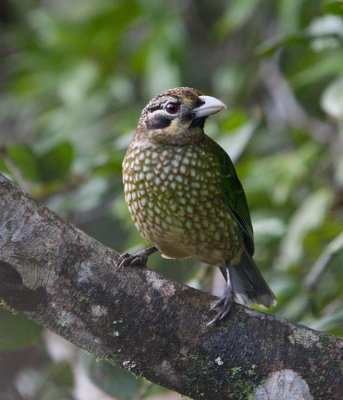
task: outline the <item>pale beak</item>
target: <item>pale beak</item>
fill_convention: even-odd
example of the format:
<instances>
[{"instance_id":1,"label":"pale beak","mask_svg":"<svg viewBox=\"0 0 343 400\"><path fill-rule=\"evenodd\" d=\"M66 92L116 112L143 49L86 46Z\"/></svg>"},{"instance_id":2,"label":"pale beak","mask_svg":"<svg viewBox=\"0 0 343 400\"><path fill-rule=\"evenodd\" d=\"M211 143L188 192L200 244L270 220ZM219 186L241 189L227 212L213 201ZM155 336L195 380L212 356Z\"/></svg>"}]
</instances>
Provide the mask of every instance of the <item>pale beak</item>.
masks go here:
<instances>
[{"instance_id":1,"label":"pale beak","mask_svg":"<svg viewBox=\"0 0 343 400\"><path fill-rule=\"evenodd\" d=\"M195 115L196 118L200 118L209 116L227 108L225 104L217 98L209 96L199 96L199 99L205 103L201 105L201 106L194 109L192 111Z\"/></svg>"}]
</instances>

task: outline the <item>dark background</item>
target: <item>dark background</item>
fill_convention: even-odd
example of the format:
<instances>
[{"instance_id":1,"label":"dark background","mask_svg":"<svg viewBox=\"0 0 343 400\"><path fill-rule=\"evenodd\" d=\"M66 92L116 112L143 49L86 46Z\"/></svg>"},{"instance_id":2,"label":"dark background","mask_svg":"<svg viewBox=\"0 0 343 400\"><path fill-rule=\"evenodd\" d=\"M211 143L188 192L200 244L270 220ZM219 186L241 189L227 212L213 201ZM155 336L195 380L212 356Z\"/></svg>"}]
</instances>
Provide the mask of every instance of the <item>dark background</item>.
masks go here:
<instances>
[{"instance_id":1,"label":"dark background","mask_svg":"<svg viewBox=\"0 0 343 400\"><path fill-rule=\"evenodd\" d=\"M0 171L53 210L105 244L119 251L139 249L146 245L134 228L125 205L121 180L121 163L142 109L151 97L163 90L178 86L192 86L228 104L228 110L208 119L205 131L223 146L233 159L247 195L255 232L256 252L255 259L278 299L278 306L269 311L314 328L338 335L343 335L343 253L343 46L343 11L341 1L284 0L276 1L248 0L215 1L109 0L3 0L0 4ZM0 313L0 398L45 400L74 399L108 399L104 393L92 394L86 375L107 393L121 400L178 398L157 387L100 362L66 344L22 316L2 307ZM207 291L220 292L221 278L213 276L216 269L191 261L163 260L157 253L149 261L149 266L170 277Z\"/></svg>"}]
</instances>

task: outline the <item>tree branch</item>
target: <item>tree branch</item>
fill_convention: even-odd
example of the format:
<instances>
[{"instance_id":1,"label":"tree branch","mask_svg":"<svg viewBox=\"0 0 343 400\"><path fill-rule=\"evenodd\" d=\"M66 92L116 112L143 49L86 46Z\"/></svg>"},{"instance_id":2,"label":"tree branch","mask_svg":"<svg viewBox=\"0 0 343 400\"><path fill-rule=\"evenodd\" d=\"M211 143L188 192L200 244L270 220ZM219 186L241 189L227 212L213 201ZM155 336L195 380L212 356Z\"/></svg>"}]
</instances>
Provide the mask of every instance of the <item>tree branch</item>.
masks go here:
<instances>
[{"instance_id":1,"label":"tree branch","mask_svg":"<svg viewBox=\"0 0 343 400\"><path fill-rule=\"evenodd\" d=\"M336 337L312 330L277 317L235 305L228 319L208 328L206 324L212 317L209 308L214 298L207 294L170 280L148 269L130 268L118 271L114 265L119 254L106 247L65 221L24 193L6 178L0 175L0 295L8 305L23 312L30 318L97 356L154 382L196 399L245 399L253 392L255 399L275 399L279 390L284 399L341 399L343 376L343 341Z\"/></svg>"}]
</instances>

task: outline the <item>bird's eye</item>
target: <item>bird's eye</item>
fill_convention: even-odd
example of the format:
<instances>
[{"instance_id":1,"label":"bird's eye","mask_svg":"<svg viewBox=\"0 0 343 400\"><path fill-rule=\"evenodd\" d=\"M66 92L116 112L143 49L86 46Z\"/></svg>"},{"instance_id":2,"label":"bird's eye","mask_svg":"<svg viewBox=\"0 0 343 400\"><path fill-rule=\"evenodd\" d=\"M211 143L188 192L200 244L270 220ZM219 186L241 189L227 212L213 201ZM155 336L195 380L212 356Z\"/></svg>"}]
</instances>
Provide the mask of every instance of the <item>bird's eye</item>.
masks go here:
<instances>
[{"instance_id":1,"label":"bird's eye","mask_svg":"<svg viewBox=\"0 0 343 400\"><path fill-rule=\"evenodd\" d=\"M175 114L177 113L179 109L179 105L177 103L171 102L166 105L166 111L170 114Z\"/></svg>"}]
</instances>

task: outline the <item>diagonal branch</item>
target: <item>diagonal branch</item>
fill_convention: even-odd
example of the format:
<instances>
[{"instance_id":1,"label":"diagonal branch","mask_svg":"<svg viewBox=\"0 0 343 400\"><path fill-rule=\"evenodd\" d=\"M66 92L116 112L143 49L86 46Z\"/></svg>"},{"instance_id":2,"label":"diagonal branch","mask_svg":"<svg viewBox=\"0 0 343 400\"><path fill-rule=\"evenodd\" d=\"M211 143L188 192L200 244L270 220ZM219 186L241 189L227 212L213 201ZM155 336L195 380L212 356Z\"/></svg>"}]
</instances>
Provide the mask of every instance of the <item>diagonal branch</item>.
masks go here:
<instances>
[{"instance_id":1,"label":"diagonal branch","mask_svg":"<svg viewBox=\"0 0 343 400\"><path fill-rule=\"evenodd\" d=\"M0 296L13 308L24 312L28 317L99 357L159 384L196 399L245 399L254 391L256 399L273 399L281 393L291 399L342 399L343 365L343 341L337 338L243 306L235 305L227 320L211 327L205 326L212 316L208 310L214 297L163 277L152 271L132 268L117 271L114 264L119 255L63 220L23 192L0 174Z\"/></svg>"}]
</instances>

